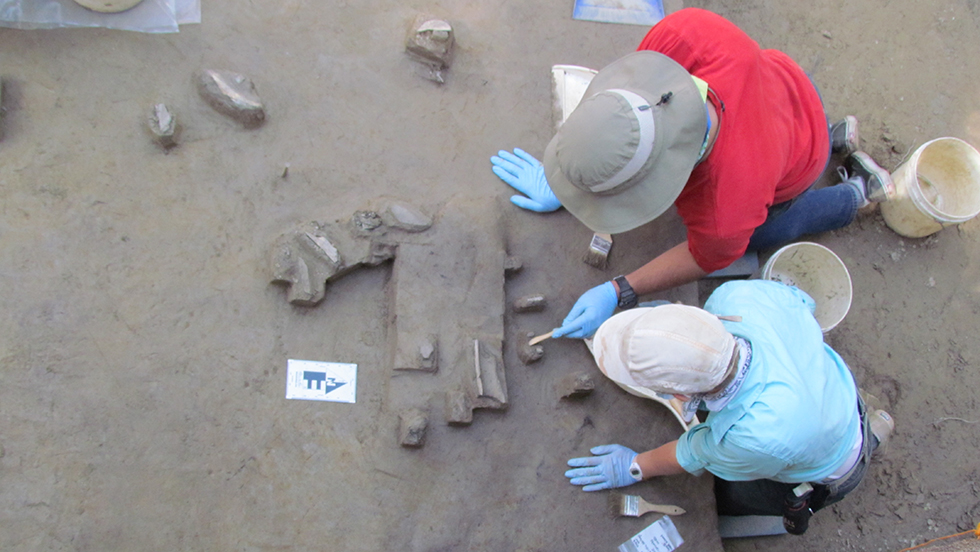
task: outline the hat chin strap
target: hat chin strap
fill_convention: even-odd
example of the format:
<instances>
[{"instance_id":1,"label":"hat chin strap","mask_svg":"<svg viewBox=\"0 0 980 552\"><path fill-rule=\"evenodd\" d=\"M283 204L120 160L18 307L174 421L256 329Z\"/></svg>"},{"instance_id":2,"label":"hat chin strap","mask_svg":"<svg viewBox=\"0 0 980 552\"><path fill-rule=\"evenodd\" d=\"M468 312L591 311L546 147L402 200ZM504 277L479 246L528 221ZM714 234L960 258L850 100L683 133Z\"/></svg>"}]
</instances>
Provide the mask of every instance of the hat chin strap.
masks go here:
<instances>
[{"instance_id":1,"label":"hat chin strap","mask_svg":"<svg viewBox=\"0 0 980 552\"><path fill-rule=\"evenodd\" d=\"M638 94L624 89L609 89L602 92L614 93L625 99L631 106L633 113L639 124L640 136L639 143L630 161L618 172L612 177L606 181L590 188L593 193L599 193L608 191L624 183L637 174L646 163L653 150L655 135L655 127L653 113L649 102Z\"/></svg>"}]
</instances>

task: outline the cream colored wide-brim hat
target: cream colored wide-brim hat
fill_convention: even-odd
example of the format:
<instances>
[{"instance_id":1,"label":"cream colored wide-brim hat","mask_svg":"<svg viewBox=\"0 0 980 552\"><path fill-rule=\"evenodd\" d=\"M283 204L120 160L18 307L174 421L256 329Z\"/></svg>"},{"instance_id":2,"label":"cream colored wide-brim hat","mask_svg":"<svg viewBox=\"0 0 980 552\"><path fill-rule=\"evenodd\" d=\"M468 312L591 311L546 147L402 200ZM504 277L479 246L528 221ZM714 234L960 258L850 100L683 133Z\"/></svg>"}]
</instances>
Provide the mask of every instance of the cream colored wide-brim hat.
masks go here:
<instances>
[{"instance_id":1,"label":"cream colored wide-brim hat","mask_svg":"<svg viewBox=\"0 0 980 552\"><path fill-rule=\"evenodd\" d=\"M564 207L593 231L607 233L625 232L655 219L671 206L683 189L698 159L707 127L707 115L704 103L691 75L679 64L665 55L650 50L628 54L604 68L593 78L580 103L558 130L546 149L543 162L548 183Z\"/></svg>"},{"instance_id":2,"label":"cream colored wide-brim hat","mask_svg":"<svg viewBox=\"0 0 980 552\"><path fill-rule=\"evenodd\" d=\"M735 346L734 336L726 330L718 318L705 310L689 306L672 304L649 308L636 308L622 312L610 318L599 327L593 341L592 351L599 368L607 377L620 384L642 387L659 393L687 395L705 393L718 387L728 375Z\"/></svg>"}]
</instances>

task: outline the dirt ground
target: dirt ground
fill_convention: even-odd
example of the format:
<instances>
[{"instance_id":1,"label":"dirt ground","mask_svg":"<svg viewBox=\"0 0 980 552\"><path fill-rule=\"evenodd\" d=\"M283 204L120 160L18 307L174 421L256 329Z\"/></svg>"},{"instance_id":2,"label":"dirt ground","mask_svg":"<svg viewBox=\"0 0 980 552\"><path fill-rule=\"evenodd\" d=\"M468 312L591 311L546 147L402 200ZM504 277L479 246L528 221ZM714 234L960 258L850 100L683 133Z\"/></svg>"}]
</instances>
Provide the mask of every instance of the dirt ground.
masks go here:
<instances>
[{"instance_id":1,"label":"dirt ground","mask_svg":"<svg viewBox=\"0 0 980 552\"><path fill-rule=\"evenodd\" d=\"M204 0L203 22L167 36L102 30L0 31L0 76L4 82L0 182L0 550L612 550L655 519L613 520L605 514L605 497L573 489L562 475L565 460L606 441L651 448L680 433L662 407L629 396L603 380L585 401L559 401L552 386L563 374L591 368L581 342L548 342L545 360L527 368L514 355L517 328L543 332L555 326L583 290L642 263L684 235L678 219L669 217L618 238L608 270L599 271L579 261L591 234L568 214L530 215L505 202L510 191L490 172L489 156L516 145L540 156L551 135L550 66L561 62L598 68L635 48L646 28L570 20L571 3L536 0L432 2ZM861 386L881 399L898 424L892 441L856 492L814 518L808 534L720 542L714 532L709 477L676 476L638 486L638 493L689 509L674 519L690 550L897 550L980 523L979 373L980 223L975 220L922 239L901 238L872 212L841 231L813 237L842 256L854 280L851 313L826 339L847 360ZM437 214L453 198L487 197L486 215L504 221L510 253L524 258L524 270L506 283L507 299L543 292L551 301L545 313L506 316L505 356L511 407L505 412L477 412L472 427L450 428L443 423L441 378L415 398L431 416L428 443L420 450L402 449L397 442L399 379L387 370L390 265L362 270L331 284L321 305L292 307L271 279L269 248L281 233L302 222L344 219L376 196L401 197ZM858 115L865 149L889 170L928 139L951 135L980 146L980 7L976 0L898 0L781 2L707 0L684 3L728 16L764 46L788 52L819 84L830 118ZM193 89L191 75L202 68L231 69L251 76L267 107L267 122L249 130L208 108ZM353 362L359 367L356 405L284 400L286 359ZM458 53L442 87L420 78L403 53L406 28L420 12L449 19L457 31ZM142 127L152 104L167 101L183 126L179 146L165 154ZM662 296L693 301L698 291L690 286Z\"/></svg>"}]
</instances>

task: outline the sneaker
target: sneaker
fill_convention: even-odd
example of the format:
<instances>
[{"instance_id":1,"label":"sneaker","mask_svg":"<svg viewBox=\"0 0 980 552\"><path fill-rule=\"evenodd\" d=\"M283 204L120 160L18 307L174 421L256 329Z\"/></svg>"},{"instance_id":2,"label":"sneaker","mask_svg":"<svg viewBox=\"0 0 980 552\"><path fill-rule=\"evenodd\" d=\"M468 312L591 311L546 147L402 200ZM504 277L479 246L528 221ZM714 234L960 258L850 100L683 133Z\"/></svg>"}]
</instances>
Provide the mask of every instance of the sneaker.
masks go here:
<instances>
[{"instance_id":1,"label":"sneaker","mask_svg":"<svg viewBox=\"0 0 980 552\"><path fill-rule=\"evenodd\" d=\"M842 176L848 175L844 180L850 180L860 176L862 182L864 195L867 201L876 203L891 200L896 196L896 189L889 172L881 167L865 152L858 151L851 154L845 159Z\"/></svg>"},{"instance_id":2,"label":"sneaker","mask_svg":"<svg viewBox=\"0 0 980 552\"><path fill-rule=\"evenodd\" d=\"M842 153L851 154L858 150L859 146L858 121L856 117L849 115L843 119L832 125L830 129L831 145L833 153Z\"/></svg>"},{"instance_id":3,"label":"sneaker","mask_svg":"<svg viewBox=\"0 0 980 552\"><path fill-rule=\"evenodd\" d=\"M872 412L867 416L871 432L877 442L875 449L880 448L887 444L890 436L894 429L894 421L890 414L879 409Z\"/></svg>"},{"instance_id":4,"label":"sneaker","mask_svg":"<svg viewBox=\"0 0 980 552\"><path fill-rule=\"evenodd\" d=\"M883 404L879 398L863 389L864 388L859 388L858 391L860 396L864 402L868 412L872 412L881 408Z\"/></svg>"}]
</instances>

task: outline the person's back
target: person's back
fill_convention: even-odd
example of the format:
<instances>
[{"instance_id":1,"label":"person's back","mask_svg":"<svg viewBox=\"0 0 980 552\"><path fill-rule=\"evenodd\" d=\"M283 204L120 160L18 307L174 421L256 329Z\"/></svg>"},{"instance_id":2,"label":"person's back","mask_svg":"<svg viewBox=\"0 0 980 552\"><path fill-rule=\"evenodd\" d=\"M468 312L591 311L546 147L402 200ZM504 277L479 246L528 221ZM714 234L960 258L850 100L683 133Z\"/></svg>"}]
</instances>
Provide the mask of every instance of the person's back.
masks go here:
<instances>
[{"instance_id":1,"label":"person's back","mask_svg":"<svg viewBox=\"0 0 980 552\"><path fill-rule=\"evenodd\" d=\"M720 316L740 316L741 322L722 321L727 331L750 342L751 358L740 387L730 401L719 411L710 413L704 425L693 428L682 440L679 456L689 450L692 457L685 467L689 471L704 468L729 481L765 478L783 482L820 481L834 473L848 459L858 442L860 431L856 387L848 368L839 355L823 342L822 332L812 313L813 300L802 291L775 282L751 280L730 282L718 288L705 303L705 310Z\"/></svg>"},{"instance_id":2,"label":"person's back","mask_svg":"<svg viewBox=\"0 0 980 552\"><path fill-rule=\"evenodd\" d=\"M821 329L813 316L814 302L804 291L777 282L751 280L725 283L712 294L703 308L673 304L636 308L612 316L598 328L591 349L599 370L613 382L685 401L681 410L685 419L698 407L710 412L705 420L684 432L679 439L639 453L618 443L591 447L592 456L569 459L565 475L587 492L620 487L653 477L709 471L716 476L714 487L719 514L729 516L782 516L787 532L804 533L810 514L838 501L856 488L866 473L872 452L886 438L895 424L884 410L866 413L849 370L838 354L824 344Z\"/></svg>"},{"instance_id":3,"label":"person's back","mask_svg":"<svg viewBox=\"0 0 980 552\"><path fill-rule=\"evenodd\" d=\"M674 204L686 227L687 239L665 250L642 266L584 291L551 336L586 339L618 309L635 308L638 297L695 281L730 264L748 251L760 251L813 234L844 227L853 221L861 208L896 197L889 173L858 148L857 119L849 115L829 128L819 93L802 68L780 51L765 50L732 23L708 11L688 7L666 17L651 29L638 50L608 64L593 77L580 102L545 147L543 162L519 148L490 157L493 171L500 179L523 194L510 197L515 206L543 213L565 208L595 233L618 234L652 221ZM827 164L831 152L848 154L839 170L840 185L816 187L815 183Z\"/></svg>"},{"instance_id":4,"label":"person's back","mask_svg":"<svg viewBox=\"0 0 980 552\"><path fill-rule=\"evenodd\" d=\"M671 14L652 28L637 50L653 50L667 55L710 86L708 98L719 112L720 129L710 154L696 167L675 203L687 227L692 253L700 266L709 271L724 267L743 254L754 230L765 221L769 207L798 195L820 177L830 153L826 116L819 95L803 70L785 54L776 50L765 50L735 25L717 14L696 8L687 8Z\"/></svg>"}]
</instances>

